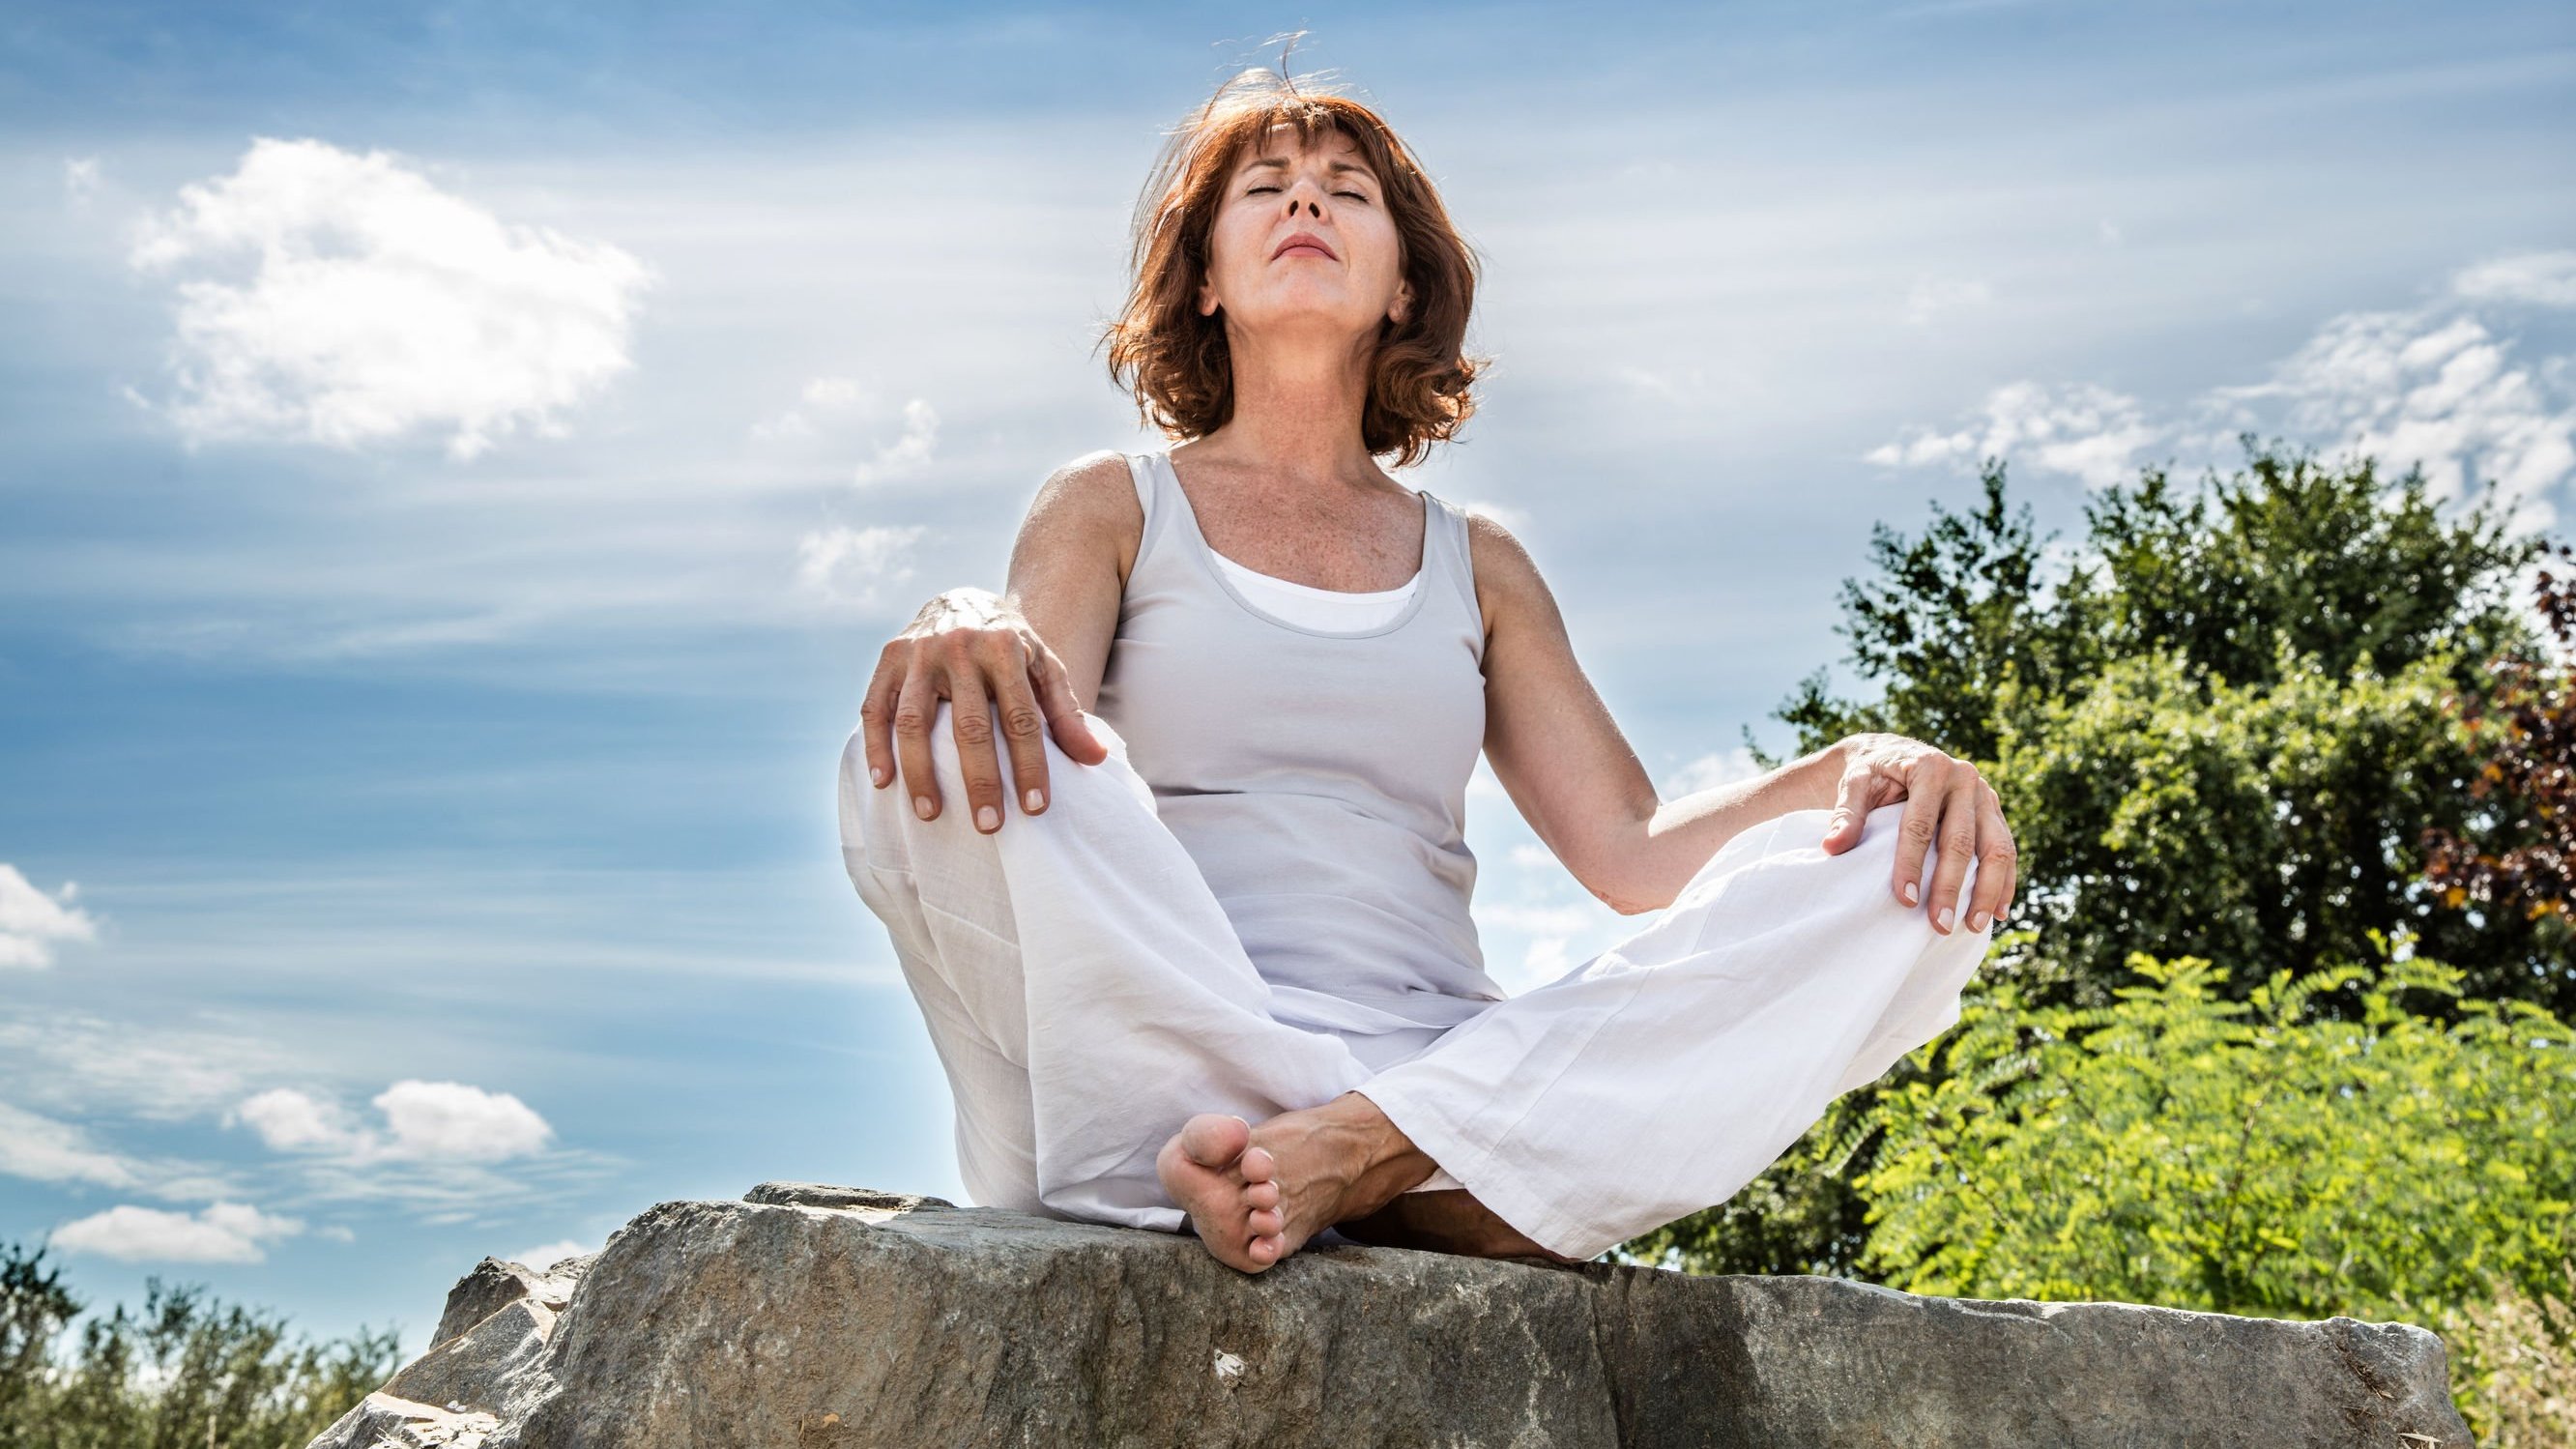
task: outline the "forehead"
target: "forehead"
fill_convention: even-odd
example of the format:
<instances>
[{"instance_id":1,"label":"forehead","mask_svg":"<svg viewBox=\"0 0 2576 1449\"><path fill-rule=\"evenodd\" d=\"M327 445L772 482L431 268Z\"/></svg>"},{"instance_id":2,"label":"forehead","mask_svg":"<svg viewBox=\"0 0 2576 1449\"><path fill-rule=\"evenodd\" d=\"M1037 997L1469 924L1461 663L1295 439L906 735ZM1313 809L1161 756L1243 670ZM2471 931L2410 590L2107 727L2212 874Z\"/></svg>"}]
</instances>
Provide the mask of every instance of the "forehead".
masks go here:
<instances>
[{"instance_id":1,"label":"forehead","mask_svg":"<svg viewBox=\"0 0 2576 1449\"><path fill-rule=\"evenodd\" d=\"M1325 129L1310 143L1302 141L1293 125L1284 121L1274 124L1254 144L1236 167L1237 176L1256 169L1284 170L1301 156L1319 155L1325 158L1328 173L1348 172L1375 177L1358 145L1338 128Z\"/></svg>"}]
</instances>

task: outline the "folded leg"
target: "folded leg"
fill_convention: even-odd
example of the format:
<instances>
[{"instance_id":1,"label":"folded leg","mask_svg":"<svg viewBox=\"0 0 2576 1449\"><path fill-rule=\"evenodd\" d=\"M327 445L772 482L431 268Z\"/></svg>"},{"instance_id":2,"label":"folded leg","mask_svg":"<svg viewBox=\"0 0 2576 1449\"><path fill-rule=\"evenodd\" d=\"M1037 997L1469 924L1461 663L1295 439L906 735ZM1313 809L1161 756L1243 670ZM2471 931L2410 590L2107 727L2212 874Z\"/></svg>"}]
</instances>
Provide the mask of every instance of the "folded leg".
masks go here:
<instances>
[{"instance_id":1,"label":"folded leg","mask_svg":"<svg viewBox=\"0 0 2576 1449\"><path fill-rule=\"evenodd\" d=\"M1418 1056L1384 1070L1357 1089L1493 1213L1550 1250L1579 1259L1733 1195L1798 1139L1838 1095L1877 1078L1901 1057L1957 1023L1961 991L1985 955L1992 932L1935 932L1923 906L1905 907L1891 892L1902 804L1873 810L1858 844L1836 856L1822 850L1829 811L1793 811L1732 838L1650 925L1560 979L1508 1000L1454 1029ZM1975 872L1961 886L1961 918Z\"/></svg>"},{"instance_id":2,"label":"folded leg","mask_svg":"<svg viewBox=\"0 0 2576 1449\"><path fill-rule=\"evenodd\" d=\"M947 700L941 702L930 732L935 779L946 808L934 821L917 818L901 781L880 790L868 779L862 738L852 735L840 763L839 804L845 866L863 901L885 923L955 1095L960 1172L977 1201L1029 1211L1176 1231L1184 1220L1156 1179L1155 1154L1193 1113L1234 1113L1254 1122L1331 1099L1369 1075L1341 1038L1281 1024L1269 1014L1269 992L1191 857L1157 816L1150 788L1128 762L1125 742L1097 715L1088 718L1111 752L1098 766L1075 761L1048 738L1049 809L1029 816L1011 799L1002 828L989 836L972 828Z\"/></svg>"}]
</instances>

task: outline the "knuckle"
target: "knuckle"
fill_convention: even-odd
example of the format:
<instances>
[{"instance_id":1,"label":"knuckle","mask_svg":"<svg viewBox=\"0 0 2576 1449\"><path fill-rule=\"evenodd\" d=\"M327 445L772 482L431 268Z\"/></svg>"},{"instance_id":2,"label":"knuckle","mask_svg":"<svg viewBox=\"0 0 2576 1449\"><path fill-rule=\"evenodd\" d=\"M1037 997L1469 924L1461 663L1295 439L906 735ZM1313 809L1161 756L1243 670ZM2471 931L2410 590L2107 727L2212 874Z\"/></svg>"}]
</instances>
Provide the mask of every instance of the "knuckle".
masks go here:
<instances>
[{"instance_id":1,"label":"knuckle","mask_svg":"<svg viewBox=\"0 0 2576 1449\"><path fill-rule=\"evenodd\" d=\"M2008 839L2001 839L1990 844L1983 853L1983 859L2000 865L2009 865L2017 860L2017 848L2013 842Z\"/></svg>"},{"instance_id":2,"label":"knuckle","mask_svg":"<svg viewBox=\"0 0 2576 1449\"><path fill-rule=\"evenodd\" d=\"M956 738L961 742L971 744L988 743L992 736L992 722L988 710L968 709L953 713L953 726Z\"/></svg>"},{"instance_id":3,"label":"knuckle","mask_svg":"<svg viewBox=\"0 0 2576 1449\"><path fill-rule=\"evenodd\" d=\"M863 700L860 709L860 715L862 720L872 725L882 723L887 720L891 713L891 706L880 697L872 695Z\"/></svg>"},{"instance_id":4,"label":"knuckle","mask_svg":"<svg viewBox=\"0 0 2576 1449\"><path fill-rule=\"evenodd\" d=\"M931 712L917 704L897 706L893 718L893 727L898 735L917 739L928 736L931 726Z\"/></svg>"},{"instance_id":5,"label":"knuckle","mask_svg":"<svg viewBox=\"0 0 2576 1449\"><path fill-rule=\"evenodd\" d=\"M1044 727L1044 715L1032 705L1015 703L1004 710L1003 725L1005 732L1017 739L1023 740L1042 734Z\"/></svg>"},{"instance_id":6,"label":"knuckle","mask_svg":"<svg viewBox=\"0 0 2576 1449\"><path fill-rule=\"evenodd\" d=\"M1917 845L1928 845L1934 837L1937 827L1933 819L1927 815L1917 814L1903 821L1901 827L1908 841Z\"/></svg>"}]
</instances>

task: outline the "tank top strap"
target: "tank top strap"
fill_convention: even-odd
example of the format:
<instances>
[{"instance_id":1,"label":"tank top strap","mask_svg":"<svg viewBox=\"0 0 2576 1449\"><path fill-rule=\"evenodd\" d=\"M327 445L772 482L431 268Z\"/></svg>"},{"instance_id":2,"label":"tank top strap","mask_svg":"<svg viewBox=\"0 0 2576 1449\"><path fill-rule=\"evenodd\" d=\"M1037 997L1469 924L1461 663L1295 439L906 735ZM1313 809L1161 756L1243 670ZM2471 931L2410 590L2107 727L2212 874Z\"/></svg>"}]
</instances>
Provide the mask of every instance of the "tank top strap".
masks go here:
<instances>
[{"instance_id":1,"label":"tank top strap","mask_svg":"<svg viewBox=\"0 0 2576 1449\"><path fill-rule=\"evenodd\" d=\"M1424 489L1422 494L1432 506L1433 537L1424 568L1436 568L1447 576L1473 627L1479 658L1482 652L1483 624L1474 581L1471 540L1466 510Z\"/></svg>"}]
</instances>

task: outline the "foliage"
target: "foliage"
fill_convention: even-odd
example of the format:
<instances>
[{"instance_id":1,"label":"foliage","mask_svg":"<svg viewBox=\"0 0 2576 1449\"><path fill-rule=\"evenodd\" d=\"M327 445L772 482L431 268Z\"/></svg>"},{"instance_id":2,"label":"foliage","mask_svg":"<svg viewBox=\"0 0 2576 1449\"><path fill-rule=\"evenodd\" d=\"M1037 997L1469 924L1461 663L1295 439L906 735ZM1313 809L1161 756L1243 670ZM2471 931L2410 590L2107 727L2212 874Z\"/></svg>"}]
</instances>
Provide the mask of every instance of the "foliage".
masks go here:
<instances>
[{"instance_id":1,"label":"foliage","mask_svg":"<svg viewBox=\"0 0 2576 1449\"><path fill-rule=\"evenodd\" d=\"M347 1341L287 1344L283 1320L208 1298L202 1288L147 1279L147 1301L138 1316L122 1305L81 1325L76 1350L63 1356L56 1345L83 1307L42 1264L43 1248L32 1251L0 1244L0 1449L286 1449L307 1443L391 1374L399 1359L399 1335L362 1329Z\"/></svg>"},{"instance_id":2,"label":"foliage","mask_svg":"<svg viewBox=\"0 0 2576 1449\"><path fill-rule=\"evenodd\" d=\"M2546 569L2537 575L2537 602L2557 649L2555 660L2497 660L2484 702L2472 697L2464 706L2465 724L2491 742L2491 756L2468 786L2471 795L2491 810L2483 830L2468 836L2439 828L2427 830L2427 879L2452 907L2474 902L2491 912L2517 911L2526 919L2550 917L2564 923L2576 901L2576 767L2576 673L2564 662L2576 646L2576 589ZM2576 551L2559 545L2558 556L2576 560Z\"/></svg>"},{"instance_id":3,"label":"foliage","mask_svg":"<svg viewBox=\"0 0 2576 1449\"><path fill-rule=\"evenodd\" d=\"M1871 1203L1861 1271L1904 1291L1983 1298L2106 1299L2271 1317L2400 1320L2443 1329L2503 1288L2544 1304L2576 1254L2576 1130L2562 1110L2576 1095L2576 1045L2566 1024L2532 1003L2461 998L2458 970L2417 956L2275 975L2244 1002L2223 997L2209 961L2188 956L2163 963L2141 954L2131 964L2152 986L2123 988L2113 1006L2027 1007L2009 982L1973 994L1955 1033L1925 1050L1947 1056L1947 1075L1881 1094L1858 1128L1885 1134L1874 1166L1855 1184ZM2466 1414L2499 1369L2463 1356L2453 1380ZM2548 1338L2561 1351L2576 1340L2576 1320L2543 1310ZM2441 1000L2449 1020L2400 1006L2409 992ZM2312 1009L2338 993L2359 1007L2344 1020Z\"/></svg>"},{"instance_id":4,"label":"foliage","mask_svg":"<svg viewBox=\"0 0 2576 1449\"><path fill-rule=\"evenodd\" d=\"M1843 625L1855 670L1881 693L1866 705L1828 697L1820 670L1777 712L1809 751L1861 729L1912 734L1973 762L1995 783L2020 847L2021 900L2037 930L1987 969L2019 979L2031 1001L2099 1006L2126 983L2128 953L2203 954L2237 972L2226 988L2240 999L2278 966L2303 971L2350 951L2365 931L2407 929L2470 976L2474 991L2576 1012L2576 939L2548 923L2440 909L2448 896L2423 884L2426 829L2487 839L2472 787L2487 747L2457 705L2486 686L2492 661L2532 658L2538 643L2509 600L2510 577L2544 545L2510 536L2493 490L2447 519L2428 497L2420 469L2387 483L2367 456L2334 466L2246 437L2247 465L2187 495L2158 468L2086 502L2087 536L2059 582L2047 578L2052 543L2006 503L2003 464L1986 464L1981 506L1961 514L1941 509L1920 539L1874 530L1875 579L1845 581Z\"/></svg>"},{"instance_id":5,"label":"foliage","mask_svg":"<svg viewBox=\"0 0 2576 1449\"><path fill-rule=\"evenodd\" d=\"M2576 1306L2576 1260L2564 1265L2556 1293L2535 1297L2508 1283L2491 1302L2463 1306L2455 1321L2439 1326L2455 1357L2455 1395L2479 1442L2489 1449L2561 1449L2576 1442L2576 1349L2551 1335L2549 1324L2566 1321ZM2466 1375L2457 1370L2462 1366L2475 1366Z\"/></svg>"}]
</instances>

